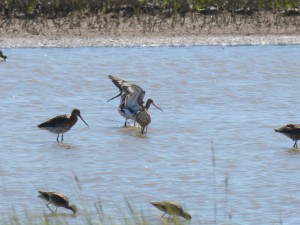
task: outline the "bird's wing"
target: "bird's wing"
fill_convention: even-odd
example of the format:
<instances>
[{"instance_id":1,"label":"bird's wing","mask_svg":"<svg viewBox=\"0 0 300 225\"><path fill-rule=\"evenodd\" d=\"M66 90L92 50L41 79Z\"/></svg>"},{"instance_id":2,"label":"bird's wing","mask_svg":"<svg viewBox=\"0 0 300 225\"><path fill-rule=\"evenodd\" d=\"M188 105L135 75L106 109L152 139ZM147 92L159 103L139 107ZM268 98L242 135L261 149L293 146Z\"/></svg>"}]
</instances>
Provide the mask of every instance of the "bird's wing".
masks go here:
<instances>
[{"instance_id":1,"label":"bird's wing","mask_svg":"<svg viewBox=\"0 0 300 225\"><path fill-rule=\"evenodd\" d=\"M68 204L69 202L69 201L68 197L61 193L53 192L52 191L50 197L51 201L56 203L56 205L61 205Z\"/></svg>"},{"instance_id":2,"label":"bird's wing","mask_svg":"<svg viewBox=\"0 0 300 225\"><path fill-rule=\"evenodd\" d=\"M145 95L145 91L140 87L137 85L131 84L130 86L126 86L126 87L122 89L125 90L126 95L125 106L123 107L127 108L131 108L139 110L140 106L143 103L143 99Z\"/></svg>"},{"instance_id":3,"label":"bird's wing","mask_svg":"<svg viewBox=\"0 0 300 225\"><path fill-rule=\"evenodd\" d=\"M283 133L290 133L296 135L300 135L300 124L289 124L285 126L278 129L276 130Z\"/></svg>"},{"instance_id":4,"label":"bird's wing","mask_svg":"<svg viewBox=\"0 0 300 225\"><path fill-rule=\"evenodd\" d=\"M142 91L143 93L143 89L137 85L136 85L125 80L123 80L117 77L110 75L108 75L108 78L111 79L114 84L122 93L123 90L126 94L130 94L139 93L139 95Z\"/></svg>"},{"instance_id":5,"label":"bird's wing","mask_svg":"<svg viewBox=\"0 0 300 225\"><path fill-rule=\"evenodd\" d=\"M108 78L112 80L113 84L120 90L121 93L122 90L122 84L123 82L128 83L128 82L117 77L110 75L108 75Z\"/></svg>"},{"instance_id":6,"label":"bird's wing","mask_svg":"<svg viewBox=\"0 0 300 225\"><path fill-rule=\"evenodd\" d=\"M126 108L136 112L140 109L140 105L144 102L143 101L145 95L145 91L139 86L135 84L131 83L127 81L114 76L108 75L108 78L112 80L116 87L120 90L120 94L108 100L109 101L119 96L121 96L121 100L119 108Z\"/></svg>"},{"instance_id":7,"label":"bird's wing","mask_svg":"<svg viewBox=\"0 0 300 225\"><path fill-rule=\"evenodd\" d=\"M66 122L68 121L69 115L65 114L63 115L57 116L51 119L50 119L47 121L38 125L39 128L50 127L55 127L60 126Z\"/></svg>"}]
</instances>

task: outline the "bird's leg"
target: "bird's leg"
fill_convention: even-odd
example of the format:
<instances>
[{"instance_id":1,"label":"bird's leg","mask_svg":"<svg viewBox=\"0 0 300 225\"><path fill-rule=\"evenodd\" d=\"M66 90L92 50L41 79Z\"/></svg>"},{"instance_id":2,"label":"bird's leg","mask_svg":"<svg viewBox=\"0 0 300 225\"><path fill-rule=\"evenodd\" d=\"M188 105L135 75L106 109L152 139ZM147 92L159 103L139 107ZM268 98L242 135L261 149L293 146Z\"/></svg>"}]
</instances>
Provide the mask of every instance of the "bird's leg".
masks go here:
<instances>
[{"instance_id":1,"label":"bird's leg","mask_svg":"<svg viewBox=\"0 0 300 225\"><path fill-rule=\"evenodd\" d=\"M126 118L124 125L124 127L127 127L127 120Z\"/></svg>"},{"instance_id":2,"label":"bird's leg","mask_svg":"<svg viewBox=\"0 0 300 225\"><path fill-rule=\"evenodd\" d=\"M63 142L63 132L61 135L61 142Z\"/></svg>"},{"instance_id":3,"label":"bird's leg","mask_svg":"<svg viewBox=\"0 0 300 225\"><path fill-rule=\"evenodd\" d=\"M56 213L58 208L59 207L56 207L55 212Z\"/></svg>"},{"instance_id":4,"label":"bird's leg","mask_svg":"<svg viewBox=\"0 0 300 225\"><path fill-rule=\"evenodd\" d=\"M57 142L59 142L58 137L59 139L59 134L58 132L57 138Z\"/></svg>"},{"instance_id":5,"label":"bird's leg","mask_svg":"<svg viewBox=\"0 0 300 225\"><path fill-rule=\"evenodd\" d=\"M145 133L147 133L147 130L148 126L146 126L146 130Z\"/></svg>"},{"instance_id":6,"label":"bird's leg","mask_svg":"<svg viewBox=\"0 0 300 225\"><path fill-rule=\"evenodd\" d=\"M298 148L297 144L297 140L296 139L294 146L294 148Z\"/></svg>"},{"instance_id":7,"label":"bird's leg","mask_svg":"<svg viewBox=\"0 0 300 225\"><path fill-rule=\"evenodd\" d=\"M45 205L47 206L46 207L53 213L55 212L49 207L49 203Z\"/></svg>"},{"instance_id":8,"label":"bird's leg","mask_svg":"<svg viewBox=\"0 0 300 225\"><path fill-rule=\"evenodd\" d=\"M170 215L169 216L167 219L170 223L171 222L175 219Z\"/></svg>"},{"instance_id":9,"label":"bird's leg","mask_svg":"<svg viewBox=\"0 0 300 225\"><path fill-rule=\"evenodd\" d=\"M166 213L164 213L161 217L166 219L168 221L173 221L173 218L171 217L172 216ZM168 215L166 218L165 215Z\"/></svg>"}]
</instances>

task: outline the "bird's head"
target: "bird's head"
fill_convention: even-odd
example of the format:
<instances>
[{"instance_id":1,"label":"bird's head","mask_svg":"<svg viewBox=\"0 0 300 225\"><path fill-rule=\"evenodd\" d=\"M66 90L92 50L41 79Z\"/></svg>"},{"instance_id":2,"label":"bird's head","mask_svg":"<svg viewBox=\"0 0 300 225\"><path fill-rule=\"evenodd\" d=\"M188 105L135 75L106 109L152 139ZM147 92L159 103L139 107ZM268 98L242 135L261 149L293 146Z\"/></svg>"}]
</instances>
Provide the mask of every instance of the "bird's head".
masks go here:
<instances>
[{"instance_id":1,"label":"bird's head","mask_svg":"<svg viewBox=\"0 0 300 225\"><path fill-rule=\"evenodd\" d=\"M74 205L70 205L69 208L75 215L77 212L77 207Z\"/></svg>"},{"instance_id":2,"label":"bird's head","mask_svg":"<svg viewBox=\"0 0 300 225\"><path fill-rule=\"evenodd\" d=\"M184 211L183 216L186 220L191 220L191 215L189 213L185 212Z\"/></svg>"}]
</instances>

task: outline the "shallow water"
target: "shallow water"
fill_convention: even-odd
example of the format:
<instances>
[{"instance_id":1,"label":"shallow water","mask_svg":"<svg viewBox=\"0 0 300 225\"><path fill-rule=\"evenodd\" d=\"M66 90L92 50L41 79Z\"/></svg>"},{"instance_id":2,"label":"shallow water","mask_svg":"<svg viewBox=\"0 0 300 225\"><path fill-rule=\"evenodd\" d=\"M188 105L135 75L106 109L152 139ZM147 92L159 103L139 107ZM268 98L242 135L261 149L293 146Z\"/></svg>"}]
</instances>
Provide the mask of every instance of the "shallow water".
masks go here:
<instances>
[{"instance_id":1,"label":"shallow water","mask_svg":"<svg viewBox=\"0 0 300 225\"><path fill-rule=\"evenodd\" d=\"M300 201L300 152L292 150L293 142L282 134L274 133L273 129L291 123L300 123L298 109L300 77L300 46L242 46L236 47L200 46L196 47L62 48L21 48L3 49L9 60L0 64L1 83L0 138L0 216L14 211L21 217L27 214L41 215L49 211L37 196L37 190L59 191L69 196L70 201L79 207L78 217L64 217L71 224L82 224L85 209L94 221L99 220L95 207L102 206L105 214L115 220L121 220L129 211L125 199L126 197L137 212L143 213L146 219L154 224L159 222L161 213L149 204L149 200L173 200L181 203L193 217L191 224L225 224L300 224L298 213ZM106 101L119 92L107 77L108 73L140 85L146 92L146 99L151 98L164 112L150 107L152 118L147 135L141 135L138 127L123 128L124 120L116 111L120 100ZM55 134L38 129L36 125L54 116L71 112L72 108L79 108L89 128L80 120L64 137L64 143L57 143ZM59 208L59 212L69 214L67 210Z\"/></svg>"}]
</instances>

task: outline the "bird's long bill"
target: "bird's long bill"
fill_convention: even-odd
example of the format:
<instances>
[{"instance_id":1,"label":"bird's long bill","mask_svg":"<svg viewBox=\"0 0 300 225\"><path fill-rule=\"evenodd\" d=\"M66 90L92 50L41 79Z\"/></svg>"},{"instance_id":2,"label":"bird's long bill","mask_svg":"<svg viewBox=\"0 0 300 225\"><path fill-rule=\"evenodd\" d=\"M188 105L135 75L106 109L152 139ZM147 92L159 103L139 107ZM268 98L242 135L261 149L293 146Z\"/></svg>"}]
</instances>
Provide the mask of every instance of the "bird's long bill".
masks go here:
<instances>
[{"instance_id":1,"label":"bird's long bill","mask_svg":"<svg viewBox=\"0 0 300 225\"><path fill-rule=\"evenodd\" d=\"M79 115L80 119L89 127L89 126L84 120L81 116L82 115Z\"/></svg>"},{"instance_id":2,"label":"bird's long bill","mask_svg":"<svg viewBox=\"0 0 300 225\"><path fill-rule=\"evenodd\" d=\"M120 96L121 96L122 92L119 93L119 94L108 100L106 101L108 102Z\"/></svg>"},{"instance_id":3,"label":"bird's long bill","mask_svg":"<svg viewBox=\"0 0 300 225\"><path fill-rule=\"evenodd\" d=\"M152 102L153 105L158 109L162 111L164 111L156 105Z\"/></svg>"}]
</instances>

